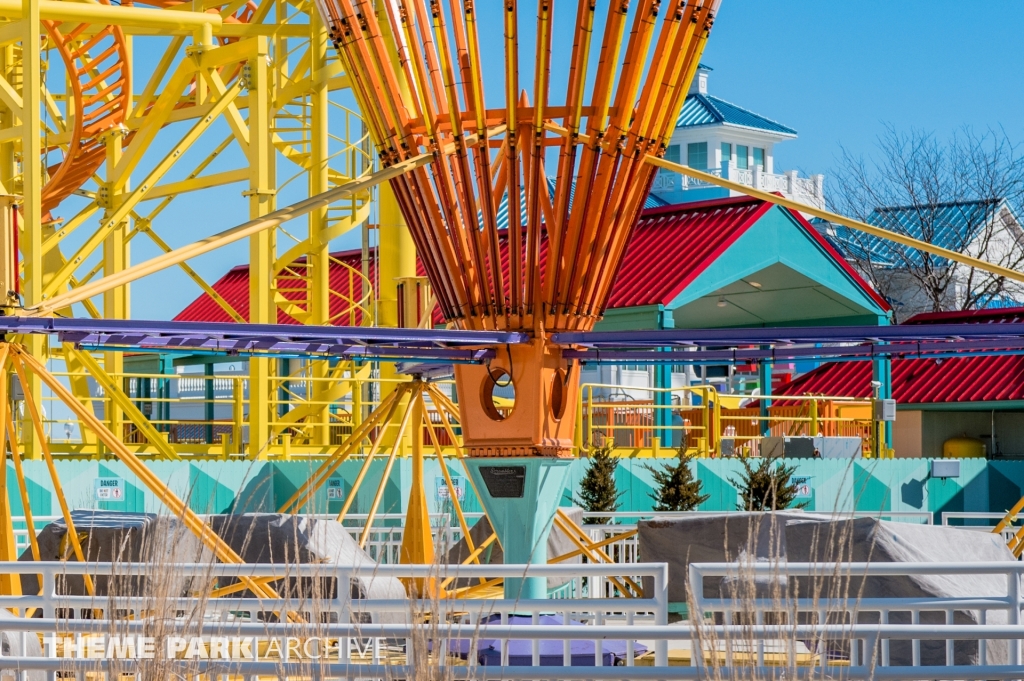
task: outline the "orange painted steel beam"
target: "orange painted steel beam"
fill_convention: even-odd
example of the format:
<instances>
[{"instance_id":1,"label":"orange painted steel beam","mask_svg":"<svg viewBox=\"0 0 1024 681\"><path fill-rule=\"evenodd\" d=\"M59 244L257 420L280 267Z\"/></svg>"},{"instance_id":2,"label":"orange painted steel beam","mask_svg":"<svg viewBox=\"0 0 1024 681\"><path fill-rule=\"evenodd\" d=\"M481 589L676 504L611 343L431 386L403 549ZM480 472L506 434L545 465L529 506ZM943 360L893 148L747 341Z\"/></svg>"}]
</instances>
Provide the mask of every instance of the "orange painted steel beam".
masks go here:
<instances>
[{"instance_id":1,"label":"orange painted steel beam","mask_svg":"<svg viewBox=\"0 0 1024 681\"><path fill-rule=\"evenodd\" d=\"M316 0L332 40L347 70L385 167L427 152L432 162L391 181L446 320L466 329L514 328L542 332L591 328L602 314L609 288L656 171L643 158L663 155L721 0L505 0L488 36L477 12L479 0L400 0L376 4L366 0ZM568 83L557 93L551 78L552 48L556 12L575 11ZM484 91L481 45L499 46L504 61L501 103L489 105ZM531 94L521 89L520 56L525 11L536 15ZM547 147L558 147L557 176L552 196L544 172ZM496 227L497 204L506 199L511 220L503 235ZM546 133L551 124L571 131L564 139L551 139ZM503 135L489 135L484 127L503 124ZM465 140L476 132L482 141L472 150ZM547 259L540 259L544 239L550 239Z\"/></svg>"},{"instance_id":2,"label":"orange painted steel beam","mask_svg":"<svg viewBox=\"0 0 1024 681\"><path fill-rule=\"evenodd\" d=\"M446 322L464 329L526 330L534 338L528 346L503 349L488 367L457 367L460 417L468 456L571 456L578 371L546 337L553 331L590 330L603 313L610 287L657 170L645 159L663 156L721 0L503 0L486 27L477 12L481 0L315 0L333 44L344 64L384 168L423 156L430 161L390 180ZM552 76L555 17L568 10L573 34L567 83L558 88ZM519 406L506 415L496 412L490 394L503 375L512 377ZM485 91L482 50L487 46L492 59L503 59L502 82ZM531 81L521 71L522 46L531 42ZM505 231L497 229L497 208L505 201L509 218ZM524 37L528 12L534 18L535 36ZM557 160L553 193L545 170Z\"/></svg>"}]
</instances>

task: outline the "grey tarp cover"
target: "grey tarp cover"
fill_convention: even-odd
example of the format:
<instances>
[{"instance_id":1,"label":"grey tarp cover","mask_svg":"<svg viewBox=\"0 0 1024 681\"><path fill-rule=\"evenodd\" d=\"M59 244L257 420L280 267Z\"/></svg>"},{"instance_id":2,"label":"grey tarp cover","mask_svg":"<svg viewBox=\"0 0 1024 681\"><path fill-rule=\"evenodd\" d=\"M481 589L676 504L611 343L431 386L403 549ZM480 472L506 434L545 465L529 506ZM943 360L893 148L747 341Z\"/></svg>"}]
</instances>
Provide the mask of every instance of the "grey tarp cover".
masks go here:
<instances>
[{"instance_id":1,"label":"grey tarp cover","mask_svg":"<svg viewBox=\"0 0 1024 681\"><path fill-rule=\"evenodd\" d=\"M573 552L578 548L563 531L553 525L548 537L547 546L547 555L549 559ZM446 551L446 564L453 565L463 563L470 553L467 542L463 539L449 548L439 547L440 551ZM493 532L489 519L484 515L470 529L470 536L475 546L482 544ZM479 558L481 564L488 565L503 564L503 553L499 543L494 541L481 554ZM570 519L578 525L582 525L583 517L583 509L576 507L567 507L558 509L567 514ZM549 577L548 582L549 589L560 587L570 580L563 578ZM560 564L581 563L580 556L560 561ZM475 580L458 580L459 587L475 583Z\"/></svg>"},{"instance_id":2,"label":"grey tarp cover","mask_svg":"<svg viewBox=\"0 0 1024 681\"><path fill-rule=\"evenodd\" d=\"M998 535L959 528L884 521L872 518L840 519L815 514L778 512L774 513L739 513L641 521L638 525L639 557L644 562L666 562L669 567L669 601L679 603L687 602L686 581L690 562L777 562L783 575L785 562L828 562L832 561L879 562L972 562L1013 561L1013 557ZM963 577L907 576L856 578L852 574L848 580L822 580L812 587L808 580L790 580L790 584L801 597L813 597L812 590L821 598L838 596L858 597L978 597L1006 595L1006 581L1003 575L972 575ZM760 595L769 584L747 584L737 589L721 580L706 579L704 597ZM924 641L921 646L922 664L945 664L945 641ZM953 658L956 664L977 663L977 642L957 641ZM906 665L911 661L911 643L893 641L890 645L891 665ZM988 641L987 646L988 664L1005 664L1008 658L1005 641ZM956 623L978 623L978 611L957 611L954 618ZM1007 623L1005 611L989 610L987 624ZM944 622L944 612L923 613L921 623ZM910 622L909 613L892 612L890 623ZM857 615L861 622L877 622L878 613L864 612ZM645 579L645 590L653 589L653 582Z\"/></svg>"},{"instance_id":3,"label":"grey tarp cover","mask_svg":"<svg viewBox=\"0 0 1024 681\"><path fill-rule=\"evenodd\" d=\"M377 564L363 551L345 528L333 519L326 520L283 514L257 514L219 515L209 517L212 527L248 563L287 563L319 564L329 567L340 565L373 567ZM406 599L406 590L398 579L371 574L366 576L352 577L351 596L358 599ZM292 594L333 599L336 593L334 578L325 575L325 579L316 580L288 579L288 589ZM409 613L391 613L372 617L375 622L405 622Z\"/></svg>"},{"instance_id":4,"label":"grey tarp cover","mask_svg":"<svg viewBox=\"0 0 1024 681\"><path fill-rule=\"evenodd\" d=\"M208 515L208 521L216 532L247 563L310 563L328 565L375 566L374 562L337 521L279 514ZM177 518L147 514L79 510L72 512L72 520L81 539L84 554L88 562L142 562L154 564L211 562L212 554ZM159 593L185 595L190 589L191 579L161 573L160 578L171 581L158 585L126 573L118 579L117 593ZM398 579L372 575L352 578L351 592L352 598L405 598L405 589ZM66 540L67 524L61 519L45 526L38 534L40 558L46 562L73 556ZM291 578L274 585L281 594L334 598L337 586L325 569L325 578L302 580ZM82 578L68 575L57 587L61 593L84 595L86 591ZM37 593L39 588L37 576L27 574L22 579L24 593ZM110 579L96 578L96 590L101 596L110 592ZM405 621L406 614L373 619L376 621ZM19 560L32 560L31 549L25 549Z\"/></svg>"},{"instance_id":5,"label":"grey tarp cover","mask_svg":"<svg viewBox=\"0 0 1024 681\"><path fill-rule=\"evenodd\" d=\"M117 563L144 562L154 564L208 562L213 556L182 523L173 517L151 514L108 511L76 510L71 513L86 562L112 562ZM61 518L46 525L38 532L37 539L41 561L75 560L71 544L67 539L67 524ZM178 575L162 574L160 587L156 587L152 581L131 574L126 570L114 578L118 585L112 590L119 593L144 593L155 588L167 594L183 594L188 592L191 581ZM58 588L61 593L84 595L86 591L82 576L61 576ZM38 593L39 587L37 575L22 575L23 593ZM105 595L111 592L111 578L102 575L94 580L97 595ZM18 559L24 561L34 560L30 546Z\"/></svg>"}]
</instances>

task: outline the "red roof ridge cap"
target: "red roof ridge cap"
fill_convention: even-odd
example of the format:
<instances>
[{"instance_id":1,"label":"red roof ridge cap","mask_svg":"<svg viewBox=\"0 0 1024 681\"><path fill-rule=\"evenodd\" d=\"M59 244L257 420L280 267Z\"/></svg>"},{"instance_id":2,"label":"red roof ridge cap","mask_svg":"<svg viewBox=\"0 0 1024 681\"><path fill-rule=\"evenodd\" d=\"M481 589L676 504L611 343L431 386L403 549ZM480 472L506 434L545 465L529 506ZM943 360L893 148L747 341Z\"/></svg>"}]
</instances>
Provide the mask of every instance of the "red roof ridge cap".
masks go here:
<instances>
[{"instance_id":1,"label":"red roof ridge cap","mask_svg":"<svg viewBox=\"0 0 1024 681\"><path fill-rule=\"evenodd\" d=\"M742 195L735 197L727 197L702 201L673 204L646 209L640 214L640 220L650 217L694 211L705 210L711 208L722 208L741 205L747 203L767 203L757 198Z\"/></svg>"}]
</instances>

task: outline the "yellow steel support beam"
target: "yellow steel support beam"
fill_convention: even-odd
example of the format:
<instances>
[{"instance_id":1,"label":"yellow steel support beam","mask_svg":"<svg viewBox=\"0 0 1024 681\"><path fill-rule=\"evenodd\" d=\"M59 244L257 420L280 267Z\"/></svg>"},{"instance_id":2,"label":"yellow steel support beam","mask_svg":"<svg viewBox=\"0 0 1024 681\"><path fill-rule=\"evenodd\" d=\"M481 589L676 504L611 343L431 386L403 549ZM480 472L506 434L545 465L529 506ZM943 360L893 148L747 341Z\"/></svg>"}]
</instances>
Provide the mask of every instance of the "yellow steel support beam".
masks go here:
<instances>
[{"instance_id":1,"label":"yellow steel support beam","mask_svg":"<svg viewBox=\"0 0 1024 681\"><path fill-rule=\"evenodd\" d=\"M80 363L91 377L103 388L105 395L110 398L110 409L118 408L123 411L125 416L129 419L152 446L164 457L170 460L180 460L181 458L167 442L164 434L160 433L123 390L118 386L119 381L109 374L89 352L76 350L72 344L64 343L63 349L66 356Z\"/></svg>"},{"instance_id":2,"label":"yellow steel support beam","mask_svg":"<svg viewBox=\"0 0 1024 681\"><path fill-rule=\"evenodd\" d=\"M186 30L191 31L206 26L220 28L224 23L221 15L195 12L168 11L98 4L92 4L51 0L0 0L0 14L10 19L31 19L35 16L47 20L107 25L131 26L156 29L161 31L174 30ZM35 12L31 12L24 8L23 1L33 3Z\"/></svg>"},{"instance_id":3,"label":"yellow steel support beam","mask_svg":"<svg viewBox=\"0 0 1024 681\"><path fill-rule=\"evenodd\" d=\"M432 564L434 560L434 548L425 488L424 471L424 445L423 434L424 428L429 426L425 413L422 384L417 380L413 386L414 395L411 401L412 440L411 480L400 552L400 562L404 564ZM423 586L421 580L416 580L411 583L418 588ZM454 489L449 491L454 495Z\"/></svg>"},{"instance_id":4,"label":"yellow steel support beam","mask_svg":"<svg viewBox=\"0 0 1024 681\"><path fill-rule=\"evenodd\" d=\"M40 444L54 490L54 495L58 500L63 518L67 527L66 535L72 548L77 561L85 563L86 557L82 549L78 534L66 499L52 455L49 449L38 406L33 398L26 393L25 400L37 440ZM22 385L26 384L26 373L19 357L14 357L9 360L13 366ZM95 594L93 582L89 575L83 575L84 580L87 591L91 595ZM12 422L7 421L7 429L13 428ZM33 359L30 355L22 355ZM9 349L10 345L4 344Z\"/></svg>"},{"instance_id":5,"label":"yellow steel support beam","mask_svg":"<svg viewBox=\"0 0 1024 681\"><path fill-rule=\"evenodd\" d=\"M5 455L0 470L0 518L0 561L16 561L18 558L13 528L13 515L7 490L6 474L7 472ZM2 377L0 384L0 407L5 418L0 423L0 451L4 451L5 438L9 435L13 443L13 425L7 426L8 402L6 365L8 361L9 345L3 344L0 348L0 373ZM0 574L0 595L21 595L21 584L20 577L12 574Z\"/></svg>"},{"instance_id":6,"label":"yellow steel support beam","mask_svg":"<svg viewBox=\"0 0 1024 681\"><path fill-rule=\"evenodd\" d=\"M329 43L326 29L318 16L310 16L310 68L312 89L310 93L310 128L309 195L316 195L329 190L329 100L325 70ZM327 208L323 207L309 213L307 261L310 267L307 297L307 310L310 314L308 323L315 325L327 325L331 323L330 267L329 241L322 239L327 229ZM329 364L325 361L313 361L311 367L314 380L312 393L315 401L321 404L330 387L323 379L329 374ZM315 424L314 437L320 442L329 443L330 411L324 404L306 418Z\"/></svg>"},{"instance_id":7,"label":"yellow steel support beam","mask_svg":"<svg viewBox=\"0 0 1024 681\"><path fill-rule=\"evenodd\" d=\"M24 119L24 103L21 96L9 82L6 78L0 77L0 99L11 111L14 116L19 119Z\"/></svg>"},{"instance_id":8,"label":"yellow steel support beam","mask_svg":"<svg viewBox=\"0 0 1024 681\"><path fill-rule=\"evenodd\" d=\"M219 99L210 114L196 123L144 179L138 188L128 193L103 219L99 227L79 248L66 264L47 284L44 290L46 296L51 297L66 284L69 277L93 251L96 247L122 224L134 208L174 165L181 156L198 141L202 134L206 132L221 113L225 111L240 91L239 83L235 83L232 88ZM124 177L123 173L131 172L132 166L121 163L122 155L118 154L112 172L115 177ZM106 271L109 276L117 273ZM118 286L123 286L130 282L124 282Z\"/></svg>"},{"instance_id":9,"label":"yellow steel support beam","mask_svg":"<svg viewBox=\"0 0 1024 681\"><path fill-rule=\"evenodd\" d=\"M121 271L130 265L130 245L127 236L130 214L120 209L125 202L127 192L130 188L128 176L113 174L123 152L124 131L116 129L107 132L102 138L106 146L106 168L108 172L107 182L100 187L99 199L105 203L105 211L100 222L108 221L113 214L125 215L108 229L103 242L103 270L106 275ZM110 319L126 319L130 317L130 284L108 290L103 295L103 317ZM123 436L124 421L121 405L111 399L106 417L112 431ZM103 361L106 372L121 375L124 371L124 355L120 352L106 352Z\"/></svg>"},{"instance_id":10,"label":"yellow steel support beam","mask_svg":"<svg viewBox=\"0 0 1024 681\"><path fill-rule=\"evenodd\" d=\"M186 263L182 262L177 265L213 300L237 323L246 323L246 319L239 313L210 285L203 279L201 275ZM158 235L152 229L148 221L138 222L134 233L145 233L153 243L165 253L171 252L172 248Z\"/></svg>"},{"instance_id":11,"label":"yellow steel support beam","mask_svg":"<svg viewBox=\"0 0 1024 681\"><path fill-rule=\"evenodd\" d=\"M449 491L449 497L451 501L464 538L471 556L476 550L465 516L449 471L443 450L439 443L433 424L428 419L424 419L426 429ZM444 410L442 406L435 402L435 406L439 411ZM427 387L427 395L432 394ZM479 563L478 557L475 562Z\"/></svg>"},{"instance_id":12,"label":"yellow steel support beam","mask_svg":"<svg viewBox=\"0 0 1024 681\"><path fill-rule=\"evenodd\" d=\"M402 162L296 203L207 238L131 267L119 273L106 276L94 282L54 297L30 308L30 312L35 316L46 316L61 308L90 298L114 287L128 283L261 232L307 214L313 210L359 193L388 180L429 163L433 157L429 154L423 154Z\"/></svg>"},{"instance_id":13,"label":"yellow steel support beam","mask_svg":"<svg viewBox=\"0 0 1024 681\"><path fill-rule=\"evenodd\" d=\"M381 476L381 480L369 509L365 525L359 539L359 545L361 549L365 547L371 533L375 517L381 504L390 474L399 451L399 444L408 427L412 415L415 409L414 403L422 401L422 393L418 391L409 391L409 403L405 410L399 425L397 437L395 443L392 447Z\"/></svg>"},{"instance_id":14,"label":"yellow steel support beam","mask_svg":"<svg viewBox=\"0 0 1024 681\"><path fill-rule=\"evenodd\" d=\"M359 448L385 414L391 414L394 409L392 405L395 401L397 393L393 392L353 433L348 439L319 466L305 483L278 509L278 513L299 513L308 502L310 498L327 480L333 472ZM366 458L371 459L376 449L372 449Z\"/></svg>"},{"instance_id":15,"label":"yellow steel support beam","mask_svg":"<svg viewBox=\"0 0 1024 681\"><path fill-rule=\"evenodd\" d=\"M21 153L22 187L20 246L24 268L24 281L23 294L25 305L41 304L45 296L44 284L47 274L45 270L42 245L43 232L41 206L44 171L42 160L42 109L44 88L40 47L42 38L40 6L36 0L22 0L22 53L21 57L22 97L25 117L22 123ZM23 443L26 455L32 459L39 459L42 451L33 430L25 422ZM37 358L45 357L45 338L33 334L25 342L28 349ZM43 392L39 378L32 377L23 387L27 398L38 399Z\"/></svg>"},{"instance_id":16,"label":"yellow steel support beam","mask_svg":"<svg viewBox=\"0 0 1024 681\"><path fill-rule=\"evenodd\" d=\"M250 72L248 142L246 146L250 171L248 192L250 218L259 219L273 212L276 202L276 185L274 167L275 156L271 138L269 110L269 91L271 87L268 61L269 47L266 37L255 38L257 52L248 65ZM276 253L276 230L260 230L249 236L249 323L276 323L277 317L273 294L275 279L273 264ZM270 442L272 414L272 359L252 357L249 361L249 411L248 415L249 457L255 457L263 453Z\"/></svg>"},{"instance_id":17,"label":"yellow steel support beam","mask_svg":"<svg viewBox=\"0 0 1024 681\"><path fill-rule=\"evenodd\" d=\"M353 503L364 479L383 440L384 434L384 428L379 428L376 436L364 458L364 462L353 483L348 495L336 519L339 524L343 522ZM394 414L402 401L403 396L408 394L408 383L392 393L394 397L387 409L383 422L390 422ZM324 480L329 473L323 473L320 480ZM382 408L378 407L378 413L385 413Z\"/></svg>"},{"instance_id":18,"label":"yellow steel support beam","mask_svg":"<svg viewBox=\"0 0 1024 681\"><path fill-rule=\"evenodd\" d=\"M15 470L26 528L33 560L38 561L42 560L39 548L27 485L16 435L9 407L6 411L5 426L7 433L7 440L11 451L11 455ZM2 448L2 437L0 437L0 448Z\"/></svg>"},{"instance_id":19,"label":"yellow steel support beam","mask_svg":"<svg viewBox=\"0 0 1024 681\"><path fill-rule=\"evenodd\" d=\"M249 169L242 169L230 170L158 185L149 191L142 200L145 201L175 196L186 193L249 180Z\"/></svg>"},{"instance_id":20,"label":"yellow steel support beam","mask_svg":"<svg viewBox=\"0 0 1024 681\"><path fill-rule=\"evenodd\" d=\"M38 360L18 348L14 348L15 360L20 359L28 370L37 375L80 420L97 435L143 484L210 549L222 562L239 564L243 562L236 552L222 539L135 455L96 418L91 409L85 407L74 398L57 378L50 374ZM271 587L262 585L247 577L241 577L257 595L267 598L280 598Z\"/></svg>"}]
</instances>

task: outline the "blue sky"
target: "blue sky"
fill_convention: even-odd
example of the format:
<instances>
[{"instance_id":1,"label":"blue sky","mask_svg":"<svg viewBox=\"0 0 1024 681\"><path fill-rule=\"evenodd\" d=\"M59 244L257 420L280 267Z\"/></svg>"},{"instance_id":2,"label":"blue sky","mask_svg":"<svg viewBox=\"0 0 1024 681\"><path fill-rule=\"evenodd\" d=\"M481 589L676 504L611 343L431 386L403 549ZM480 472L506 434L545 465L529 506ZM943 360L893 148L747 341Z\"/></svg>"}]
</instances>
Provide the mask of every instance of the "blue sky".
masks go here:
<instances>
[{"instance_id":1,"label":"blue sky","mask_svg":"<svg viewBox=\"0 0 1024 681\"><path fill-rule=\"evenodd\" d=\"M902 130L917 128L945 135L965 124L980 128L1003 126L1014 141L1024 141L1024 80L1019 53L1019 31L1024 22L1024 0L997 0L969 5L949 0L864 0L855 3L830 0L725 0L703 60L714 69L709 86L710 93L796 128L800 138L776 146L775 169L830 174L841 144L856 154L870 155L876 137L887 122ZM158 232L175 247L243 222L247 216L245 202L235 187L205 192L175 202L157 225ZM201 291L177 269L155 275L133 285L133 316L137 318L171 318ZM247 245L241 243L190 262L211 283L232 266L247 260ZM157 253L144 239L132 246L136 263ZM489 62L486 77L501 86L501 53ZM303 189L294 185L279 195L280 206L302 198ZM557 80L558 54L572 33L556 41L554 60ZM279 163L279 181L283 182L292 172L288 163ZM486 0L481 10L482 19L500 6ZM306 225L293 223L288 229L301 234ZM336 244L337 248L355 246L351 239ZM523 44L523 55L533 51Z\"/></svg>"},{"instance_id":2,"label":"blue sky","mask_svg":"<svg viewBox=\"0 0 1024 681\"><path fill-rule=\"evenodd\" d=\"M868 155L885 122L902 129L917 128L945 135L964 124L980 128L1003 126L1014 141L1024 140L1024 72L1020 69L1019 32L1024 22L1024 1L998 0L967 5L949 0L914 0L845 2L836 0L724 0L703 61L713 67L709 92L796 128L799 139L776 146L776 168L830 173L840 144L853 152Z\"/></svg>"}]
</instances>

